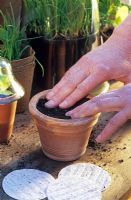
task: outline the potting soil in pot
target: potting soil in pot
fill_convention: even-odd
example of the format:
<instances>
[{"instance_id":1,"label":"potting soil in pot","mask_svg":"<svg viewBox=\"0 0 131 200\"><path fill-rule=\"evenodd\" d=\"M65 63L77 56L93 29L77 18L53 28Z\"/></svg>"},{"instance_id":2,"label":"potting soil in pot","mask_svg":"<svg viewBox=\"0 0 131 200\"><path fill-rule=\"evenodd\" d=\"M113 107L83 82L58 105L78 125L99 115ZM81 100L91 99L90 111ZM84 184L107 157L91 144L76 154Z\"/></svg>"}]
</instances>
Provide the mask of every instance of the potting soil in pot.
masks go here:
<instances>
[{"instance_id":1,"label":"potting soil in pot","mask_svg":"<svg viewBox=\"0 0 131 200\"><path fill-rule=\"evenodd\" d=\"M65 115L66 113L67 112L74 109L75 108L80 105L88 101L90 99L84 98L71 107L67 109L62 109L58 107L54 108L49 108L45 107L45 103L49 100L43 99L39 99L39 100L36 107L37 107L38 110L42 113L46 115L54 118L65 119L71 119L71 117Z\"/></svg>"}]
</instances>

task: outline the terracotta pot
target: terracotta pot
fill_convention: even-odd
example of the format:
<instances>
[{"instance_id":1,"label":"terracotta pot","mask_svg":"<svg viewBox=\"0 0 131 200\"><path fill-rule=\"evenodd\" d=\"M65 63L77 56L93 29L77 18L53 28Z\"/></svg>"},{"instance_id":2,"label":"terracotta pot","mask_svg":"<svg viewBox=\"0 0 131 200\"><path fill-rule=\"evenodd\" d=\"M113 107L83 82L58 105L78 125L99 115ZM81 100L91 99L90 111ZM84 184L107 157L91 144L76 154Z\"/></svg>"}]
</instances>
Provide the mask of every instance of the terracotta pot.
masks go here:
<instances>
[{"instance_id":1,"label":"terracotta pot","mask_svg":"<svg viewBox=\"0 0 131 200\"><path fill-rule=\"evenodd\" d=\"M16 0L18 1L14 0L0 0L0 8L4 14L11 14L11 10L10 3L11 5L12 6L15 18L16 19L20 22L21 18L22 4L22 0ZM0 24L4 23L3 22L3 20L1 16L0 17Z\"/></svg>"},{"instance_id":2,"label":"terracotta pot","mask_svg":"<svg viewBox=\"0 0 131 200\"><path fill-rule=\"evenodd\" d=\"M44 91L44 92L39 93L32 98L29 105L29 109L36 123L39 133L43 151L45 155L55 160L62 161L68 161L75 160L85 153L89 138L93 127L96 123L98 119L98 115L92 117L77 119L63 120L65 119L58 119L46 116L37 110L36 105L38 101L40 98L44 98L48 91Z\"/></svg>"},{"instance_id":3,"label":"terracotta pot","mask_svg":"<svg viewBox=\"0 0 131 200\"><path fill-rule=\"evenodd\" d=\"M34 51L31 51L29 56L28 56L25 58L18 60L13 61L11 62L12 66L13 73L15 77L24 88L25 92L25 93L24 97L18 101L17 111L18 113L23 112L28 108L32 86L33 79L34 73L35 64Z\"/></svg>"},{"instance_id":4,"label":"terracotta pot","mask_svg":"<svg viewBox=\"0 0 131 200\"><path fill-rule=\"evenodd\" d=\"M10 104L0 105L0 143L7 142L8 142L8 141L10 138L11 137L14 124L15 115L16 111L17 101L13 101L15 102L8 103Z\"/></svg>"}]
</instances>

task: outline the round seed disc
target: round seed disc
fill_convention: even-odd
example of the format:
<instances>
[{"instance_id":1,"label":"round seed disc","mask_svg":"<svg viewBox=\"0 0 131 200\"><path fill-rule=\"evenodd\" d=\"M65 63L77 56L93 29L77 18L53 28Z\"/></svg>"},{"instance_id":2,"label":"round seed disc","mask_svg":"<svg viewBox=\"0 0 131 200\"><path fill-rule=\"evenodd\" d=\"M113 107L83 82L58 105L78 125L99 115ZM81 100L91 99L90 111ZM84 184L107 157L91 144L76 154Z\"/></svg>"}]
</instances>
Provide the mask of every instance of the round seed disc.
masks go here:
<instances>
[{"instance_id":1,"label":"round seed disc","mask_svg":"<svg viewBox=\"0 0 131 200\"><path fill-rule=\"evenodd\" d=\"M53 182L55 179L49 174L48 173L33 169L23 169L21 170L16 170L8 174L4 179L2 183L3 190L4 190L6 194L15 199L20 200L38 200L43 199L46 197L46 193L45 192L49 183Z\"/></svg>"},{"instance_id":2,"label":"round seed disc","mask_svg":"<svg viewBox=\"0 0 131 200\"><path fill-rule=\"evenodd\" d=\"M66 176L66 177L73 176L82 177L86 177L88 181L89 180L90 180L98 184L101 191L105 190L110 184L111 182L111 178L108 172L103 169L102 168L97 166L93 164L87 163L76 163L78 164L73 164L66 167L62 169L59 173L58 178L62 179L62 178Z\"/></svg>"},{"instance_id":3,"label":"round seed disc","mask_svg":"<svg viewBox=\"0 0 131 200\"><path fill-rule=\"evenodd\" d=\"M48 188L47 189L47 194L48 200L88 200L101 200L101 192L98 187L98 186L94 184L95 183L84 178L76 177L63 177L63 179L58 179L53 182L54 183L49 184Z\"/></svg>"}]
</instances>

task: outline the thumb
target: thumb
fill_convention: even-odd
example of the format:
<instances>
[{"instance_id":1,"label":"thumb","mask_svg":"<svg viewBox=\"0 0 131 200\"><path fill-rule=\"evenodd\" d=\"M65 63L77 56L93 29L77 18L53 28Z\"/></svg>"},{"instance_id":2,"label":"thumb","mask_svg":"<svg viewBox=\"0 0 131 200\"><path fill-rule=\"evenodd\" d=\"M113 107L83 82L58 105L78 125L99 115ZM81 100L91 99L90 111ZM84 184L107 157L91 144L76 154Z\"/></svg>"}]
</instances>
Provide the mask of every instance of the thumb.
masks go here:
<instances>
[{"instance_id":1,"label":"thumb","mask_svg":"<svg viewBox=\"0 0 131 200\"><path fill-rule=\"evenodd\" d=\"M119 112L109 121L109 122L102 132L96 139L97 142L100 143L104 142L108 139L122 126L123 126L123 125L128 119L128 112L127 110L123 110Z\"/></svg>"}]
</instances>

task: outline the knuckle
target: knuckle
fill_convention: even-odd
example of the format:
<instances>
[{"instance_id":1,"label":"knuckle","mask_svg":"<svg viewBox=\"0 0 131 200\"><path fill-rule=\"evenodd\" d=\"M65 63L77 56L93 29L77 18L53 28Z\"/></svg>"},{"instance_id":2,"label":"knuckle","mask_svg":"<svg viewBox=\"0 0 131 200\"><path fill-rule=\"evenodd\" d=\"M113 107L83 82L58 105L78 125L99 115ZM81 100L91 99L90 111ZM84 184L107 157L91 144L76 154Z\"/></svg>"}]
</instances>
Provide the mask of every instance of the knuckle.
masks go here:
<instances>
[{"instance_id":1,"label":"knuckle","mask_svg":"<svg viewBox=\"0 0 131 200\"><path fill-rule=\"evenodd\" d=\"M75 81L71 79L68 79L68 84L67 82L68 87L74 89L76 84L75 85Z\"/></svg>"},{"instance_id":2,"label":"knuckle","mask_svg":"<svg viewBox=\"0 0 131 200\"><path fill-rule=\"evenodd\" d=\"M72 74L72 70L70 69L66 72L66 76L70 77Z\"/></svg>"},{"instance_id":3,"label":"knuckle","mask_svg":"<svg viewBox=\"0 0 131 200\"><path fill-rule=\"evenodd\" d=\"M72 73L72 68L70 68L65 74L63 78L64 80L69 81L67 80L72 79L73 74Z\"/></svg>"},{"instance_id":4,"label":"knuckle","mask_svg":"<svg viewBox=\"0 0 131 200\"><path fill-rule=\"evenodd\" d=\"M98 99L96 102L96 106L98 107L102 107L103 105L103 103L101 99Z\"/></svg>"},{"instance_id":5,"label":"knuckle","mask_svg":"<svg viewBox=\"0 0 131 200\"><path fill-rule=\"evenodd\" d=\"M68 97L68 101L70 101L72 103L76 102L76 98L77 100L79 96L77 95L72 95L72 97L71 95L69 99Z\"/></svg>"},{"instance_id":6,"label":"knuckle","mask_svg":"<svg viewBox=\"0 0 131 200\"><path fill-rule=\"evenodd\" d=\"M84 83L83 83L77 86L78 91L79 89L82 93L84 91L85 93L87 89L87 85Z\"/></svg>"},{"instance_id":7,"label":"knuckle","mask_svg":"<svg viewBox=\"0 0 131 200\"><path fill-rule=\"evenodd\" d=\"M70 77L65 77L66 85L67 86L70 88L74 88L75 86L75 80L74 80Z\"/></svg>"},{"instance_id":8,"label":"knuckle","mask_svg":"<svg viewBox=\"0 0 131 200\"><path fill-rule=\"evenodd\" d=\"M72 87L70 88L74 87L72 88L76 87L77 81L77 76L74 76L74 73L72 73L72 70L68 70L70 71L66 72L66 75L63 77L66 82L66 85L67 83L68 87Z\"/></svg>"},{"instance_id":9,"label":"knuckle","mask_svg":"<svg viewBox=\"0 0 131 200\"><path fill-rule=\"evenodd\" d=\"M131 119L131 113L130 108L128 109L124 112L124 117L126 121L130 119Z\"/></svg>"},{"instance_id":10,"label":"knuckle","mask_svg":"<svg viewBox=\"0 0 131 200\"><path fill-rule=\"evenodd\" d=\"M99 68L98 69L100 70L103 77L108 77L109 76L111 71L109 66L105 65L99 65Z\"/></svg>"},{"instance_id":11,"label":"knuckle","mask_svg":"<svg viewBox=\"0 0 131 200\"><path fill-rule=\"evenodd\" d=\"M102 107L103 106L103 102L101 98L96 98L92 99L92 102L98 107Z\"/></svg>"},{"instance_id":12,"label":"knuckle","mask_svg":"<svg viewBox=\"0 0 131 200\"><path fill-rule=\"evenodd\" d=\"M116 119L112 118L109 122L110 123L108 123L110 127L115 127L116 125L116 123L117 119L115 118Z\"/></svg>"},{"instance_id":13,"label":"knuckle","mask_svg":"<svg viewBox=\"0 0 131 200\"><path fill-rule=\"evenodd\" d=\"M52 100L55 102L61 101L61 95L59 94L56 95L58 96L53 96Z\"/></svg>"}]
</instances>

